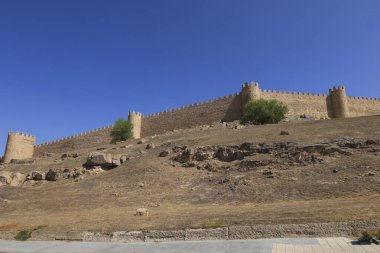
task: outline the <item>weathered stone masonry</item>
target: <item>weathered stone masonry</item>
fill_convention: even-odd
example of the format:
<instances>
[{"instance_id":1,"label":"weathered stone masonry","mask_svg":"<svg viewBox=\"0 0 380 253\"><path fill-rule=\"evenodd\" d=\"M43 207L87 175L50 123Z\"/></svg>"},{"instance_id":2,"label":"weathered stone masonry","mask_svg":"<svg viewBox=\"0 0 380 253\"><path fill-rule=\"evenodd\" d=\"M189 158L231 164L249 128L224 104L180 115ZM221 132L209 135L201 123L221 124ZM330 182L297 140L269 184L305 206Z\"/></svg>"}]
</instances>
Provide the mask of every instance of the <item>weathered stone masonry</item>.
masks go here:
<instances>
[{"instance_id":1,"label":"weathered stone masonry","mask_svg":"<svg viewBox=\"0 0 380 253\"><path fill-rule=\"evenodd\" d=\"M134 127L134 137L137 138L159 134L178 129L184 129L212 123L218 121L231 121L239 119L243 112L245 104L250 101L257 99L277 99L289 108L289 116L297 116L304 115L320 119L353 117L375 115L380 115L380 99L352 97L347 96L345 88L342 86L331 88L328 95L320 94L314 94L295 92L288 92L265 90L261 90L258 83L252 82L249 84L244 84L240 93L235 94L199 103L194 104L145 116L137 112L130 112L128 118ZM112 126L101 128L88 132L45 143L35 146L34 151L35 155L45 152L62 152L105 144L111 142L110 133ZM14 151L25 145L18 145L18 138L11 140L15 144L10 145L12 151L8 151L8 144L6 154L9 153L7 160L14 158L11 154L24 153L23 151ZM31 157L29 151L25 153L24 158Z\"/></svg>"},{"instance_id":2,"label":"weathered stone masonry","mask_svg":"<svg viewBox=\"0 0 380 253\"><path fill-rule=\"evenodd\" d=\"M17 133L9 132L5 152L3 159L4 164L5 163L9 163L12 159L22 159L31 158L33 155L36 138L37 137L29 135L22 133Z\"/></svg>"}]
</instances>

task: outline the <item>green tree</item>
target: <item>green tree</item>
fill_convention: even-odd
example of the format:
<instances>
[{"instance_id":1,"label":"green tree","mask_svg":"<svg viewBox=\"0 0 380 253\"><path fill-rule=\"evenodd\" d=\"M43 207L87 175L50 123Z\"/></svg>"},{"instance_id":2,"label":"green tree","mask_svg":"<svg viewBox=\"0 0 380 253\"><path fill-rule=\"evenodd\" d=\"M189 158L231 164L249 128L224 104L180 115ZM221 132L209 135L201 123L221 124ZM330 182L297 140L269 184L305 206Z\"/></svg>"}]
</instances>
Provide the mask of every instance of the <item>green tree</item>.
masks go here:
<instances>
[{"instance_id":1,"label":"green tree","mask_svg":"<svg viewBox=\"0 0 380 253\"><path fill-rule=\"evenodd\" d=\"M257 100L251 101L246 104L243 115L240 120L242 124L253 124L257 125L277 123L284 119L288 111L288 108L280 102L276 100L269 100L259 99Z\"/></svg>"},{"instance_id":2,"label":"green tree","mask_svg":"<svg viewBox=\"0 0 380 253\"><path fill-rule=\"evenodd\" d=\"M133 125L129 121L122 118L119 118L115 123L110 135L111 135L112 139L111 143L115 143L119 141L124 141L133 137Z\"/></svg>"}]
</instances>

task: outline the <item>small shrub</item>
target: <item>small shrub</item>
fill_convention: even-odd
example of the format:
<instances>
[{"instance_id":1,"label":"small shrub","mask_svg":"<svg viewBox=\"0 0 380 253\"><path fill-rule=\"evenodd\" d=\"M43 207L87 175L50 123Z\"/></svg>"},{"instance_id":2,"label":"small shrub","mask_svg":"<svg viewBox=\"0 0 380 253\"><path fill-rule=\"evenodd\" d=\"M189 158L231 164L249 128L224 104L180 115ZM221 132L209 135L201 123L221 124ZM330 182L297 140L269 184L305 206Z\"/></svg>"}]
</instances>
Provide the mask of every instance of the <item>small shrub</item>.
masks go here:
<instances>
[{"instance_id":1,"label":"small shrub","mask_svg":"<svg viewBox=\"0 0 380 253\"><path fill-rule=\"evenodd\" d=\"M366 243L370 243L372 241L372 237L368 232L364 231L361 236L358 240L358 242Z\"/></svg>"},{"instance_id":2,"label":"small shrub","mask_svg":"<svg viewBox=\"0 0 380 253\"><path fill-rule=\"evenodd\" d=\"M20 241L25 241L31 237L32 231L25 230L18 232L19 233L15 236L15 240Z\"/></svg>"},{"instance_id":3,"label":"small shrub","mask_svg":"<svg viewBox=\"0 0 380 253\"><path fill-rule=\"evenodd\" d=\"M129 121L122 118L119 118L115 123L115 124L112 130L111 131L111 135L112 139L111 143L115 143L119 141L124 141L129 139L133 137L133 125Z\"/></svg>"},{"instance_id":4,"label":"small shrub","mask_svg":"<svg viewBox=\"0 0 380 253\"><path fill-rule=\"evenodd\" d=\"M380 230L376 232L376 236L379 240L380 239Z\"/></svg>"},{"instance_id":5,"label":"small shrub","mask_svg":"<svg viewBox=\"0 0 380 253\"><path fill-rule=\"evenodd\" d=\"M288 111L288 108L280 102L276 100L266 100L261 99L248 102L245 107L243 116L241 118L241 124L253 124L257 125L277 123L284 119Z\"/></svg>"}]
</instances>

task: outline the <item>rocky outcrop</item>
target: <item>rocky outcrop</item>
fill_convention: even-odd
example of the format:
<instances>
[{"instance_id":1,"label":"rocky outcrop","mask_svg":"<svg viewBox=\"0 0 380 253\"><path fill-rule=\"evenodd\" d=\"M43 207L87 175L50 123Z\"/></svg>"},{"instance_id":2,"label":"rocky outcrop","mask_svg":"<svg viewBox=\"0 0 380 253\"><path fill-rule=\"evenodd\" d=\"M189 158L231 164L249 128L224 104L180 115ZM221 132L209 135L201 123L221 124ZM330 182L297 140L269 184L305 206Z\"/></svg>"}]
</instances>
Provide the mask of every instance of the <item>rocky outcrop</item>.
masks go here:
<instances>
[{"instance_id":1,"label":"rocky outcrop","mask_svg":"<svg viewBox=\"0 0 380 253\"><path fill-rule=\"evenodd\" d=\"M346 137L341 137L334 141L327 143L318 143L306 145L302 145L292 142L258 143L244 143L239 146L230 146L226 145L214 146L183 147L177 146L173 147L173 152L177 154L171 158L174 162L178 162L184 167L188 168L193 167L200 169L211 171L218 171L222 170L229 171L233 170L246 171L253 170L259 167L268 167L268 165L285 166L305 166L309 164L320 164L325 162L328 157L350 156L355 152L375 152L380 151L376 146L380 145L380 140L361 139ZM273 178L273 172L268 168L270 172L262 173L268 178ZM260 158L254 158L260 155Z\"/></svg>"},{"instance_id":2,"label":"rocky outcrop","mask_svg":"<svg viewBox=\"0 0 380 253\"><path fill-rule=\"evenodd\" d=\"M49 170L46 174L46 180L49 181L57 181L59 178L61 174L61 171L57 169L49 169Z\"/></svg>"},{"instance_id":3,"label":"rocky outcrop","mask_svg":"<svg viewBox=\"0 0 380 253\"><path fill-rule=\"evenodd\" d=\"M76 158L80 156L80 153L65 153L61 155L61 159L72 158Z\"/></svg>"},{"instance_id":4,"label":"rocky outcrop","mask_svg":"<svg viewBox=\"0 0 380 253\"><path fill-rule=\"evenodd\" d=\"M159 154L159 157L165 157L169 155L170 154L170 150L163 150L165 151L161 151Z\"/></svg>"},{"instance_id":5,"label":"rocky outcrop","mask_svg":"<svg viewBox=\"0 0 380 253\"><path fill-rule=\"evenodd\" d=\"M44 180L45 180L45 175L46 177L45 173L44 173L37 171L33 171L30 176L30 179L33 180L37 181Z\"/></svg>"},{"instance_id":6,"label":"rocky outcrop","mask_svg":"<svg viewBox=\"0 0 380 253\"><path fill-rule=\"evenodd\" d=\"M0 174L0 186L6 185L13 186L20 186L24 183L26 179L26 175L21 173L15 173L7 171L1 171Z\"/></svg>"},{"instance_id":7,"label":"rocky outcrop","mask_svg":"<svg viewBox=\"0 0 380 253\"><path fill-rule=\"evenodd\" d=\"M225 162L231 162L237 160L242 160L244 157L244 153L241 151L233 148L227 147L219 147L215 154L215 157L219 160Z\"/></svg>"},{"instance_id":8,"label":"rocky outcrop","mask_svg":"<svg viewBox=\"0 0 380 253\"><path fill-rule=\"evenodd\" d=\"M339 137L335 140L338 146L340 147L344 147L354 149L362 148L367 147L373 145L380 145L380 140L365 139L361 138L357 138L346 136L343 136Z\"/></svg>"},{"instance_id":9,"label":"rocky outcrop","mask_svg":"<svg viewBox=\"0 0 380 253\"><path fill-rule=\"evenodd\" d=\"M124 156L126 155L101 152L93 152L89 154L86 162L83 166L87 168L90 168L95 166L99 166L103 168L104 169L112 169L122 164L122 162L126 161L128 159Z\"/></svg>"}]
</instances>

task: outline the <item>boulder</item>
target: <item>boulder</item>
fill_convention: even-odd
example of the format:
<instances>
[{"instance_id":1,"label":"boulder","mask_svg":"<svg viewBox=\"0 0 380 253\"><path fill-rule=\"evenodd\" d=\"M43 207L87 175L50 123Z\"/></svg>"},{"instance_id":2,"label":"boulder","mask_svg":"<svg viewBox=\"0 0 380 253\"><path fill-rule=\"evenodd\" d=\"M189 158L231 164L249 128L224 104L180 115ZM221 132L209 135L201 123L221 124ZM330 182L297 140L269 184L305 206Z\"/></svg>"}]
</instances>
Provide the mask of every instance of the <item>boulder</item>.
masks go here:
<instances>
[{"instance_id":1,"label":"boulder","mask_svg":"<svg viewBox=\"0 0 380 253\"><path fill-rule=\"evenodd\" d=\"M282 131L281 130L280 135L289 135L291 134L287 131Z\"/></svg>"},{"instance_id":2,"label":"boulder","mask_svg":"<svg viewBox=\"0 0 380 253\"><path fill-rule=\"evenodd\" d=\"M112 169L120 165L121 164L120 160L121 156L120 154L116 154L100 152L93 152L88 155L88 157L86 162L83 166L87 168L95 166L100 166L105 169Z\"/></svg>"},{"instance_id":3,"label":"boulder","mask_svg":"<svg viewBox=\"0 0 380 253\"><path fill-rule=\"evenodd\" d=\"M135 216L148 216L148 210L145 208L138 208L136 211Z\"/></svg>"},{"instance_id":4,"label":"boulder","mask_svg":"<svg viewBox=\"0 0 380 253\"><path fill-rule=\"evenodd\" d=\"M162 151L159 153L159 157L165 157L169 155L170 153L170 151L168 150L163 150L165 151Z\"/></svg>"},{"instance_id":5,"label":"boulder","mask_svg":"<svg viewBox=\"0 0 380 253\"><path fill-rule=\"evenodd\" d=\"M203 161L211 159L213 157L213 153L211 152L206 151L202 150L198 150L195 154L195 160L199 161Z\"/></svg>"},{"instance_id":6,"label":"boulder","mask_svg":"<svg viewBox=\"0 0 380 253\"><path fill-rule=\"evenodd\" d=\"M242 151L231 148L225 147L219 147L216 153L215 152L215 157L219 160L225 162L231 162L237 160L241 160L244 158L244 154Z\"/></svg>"},{"instance_id":7,"label":"boulder","mask_svg":"<svg viewBox=\"0 0 380 253\"><path fill-rule=\"evenodd\" d=\"M50 170L47 172L45 177L47 181L57 181L59 179L60 175L61 174L59 170L48 169Z\"/></svg>"},{"instance_id":8,"label":"boulder","mask_svg":"<svg viewBox=\"0 0 380 253\"><path fill-rule=\"evenodd\" d=\"M45 180L45 173L44 173L37 171L33 171L30 176L31 176L31 180L39 181L40 180Z\"/></svg>"},{"instance_id":9,"label":"boulder","mask_svg":"<svg viewBox=\"0 0 380 253\"><path fill-rule=\"evenodd\" d=\"M24 183L26 179L26 175L21 173L13 173L13 176L12 174L10 185L13 186L20 186Z\"/></svg>"},{"instance_id":10,"label":"boulder","mask_svg":"<svg viewBox=\"0 0 380 253\"><path fill-rule=\"evenodd\" d=\"M26 175L21 173L16 173L5 171L1 171L0 174L0 185L20 186L24 183L26 179Z\"/></svg>"},{"instance_id":11,"label":"boulder","mask_svg":"<svg viewBox=\"0 0 380 253\"><path fill-rule=\"evenodd\" d=\"M195 153L194 149L188 148L187 148L184 150L174 158L174 160L181 163L185 163L191 161L193 158Z\"/></svg>"}]
</instances>

